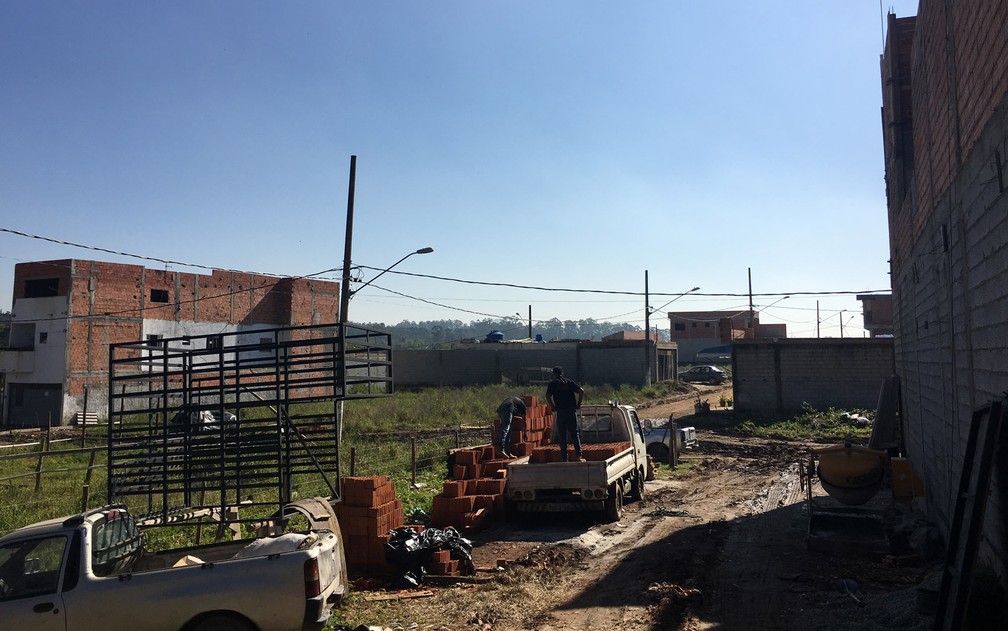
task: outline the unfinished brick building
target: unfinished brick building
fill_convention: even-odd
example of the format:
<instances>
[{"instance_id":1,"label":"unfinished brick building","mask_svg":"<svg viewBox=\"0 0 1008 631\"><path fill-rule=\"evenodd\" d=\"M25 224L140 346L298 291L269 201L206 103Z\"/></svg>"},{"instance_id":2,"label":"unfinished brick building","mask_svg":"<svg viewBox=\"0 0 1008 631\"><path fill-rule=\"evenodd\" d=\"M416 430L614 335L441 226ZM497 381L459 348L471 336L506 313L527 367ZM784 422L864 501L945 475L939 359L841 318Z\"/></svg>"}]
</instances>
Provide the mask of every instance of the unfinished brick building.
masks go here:
<instances>
[{"instance_id":1,"label":"unfinished brick building","mask_svg":"<svg viewBox=\"0 0 1008 631\"><path fill-rule=\"evenodd\" d=\"M1008 4L1002 2L921 2L918 17L899 18L889 15L887 43L882 60L883 124L893 298L896 369L902 383L902 427L907 455L926 483L925 507L929 518L938 524L947 541L955 541L953 521L963 463L976 461L967 448L973 411L1004 396L1008 386L1008 225ZM1007 581L1005 558L1008 554L1008 492L1005 485L1005 450L995 457L985 521L979 559Z\"/></svg>"},{"instance_id":2,"label":"unfinished brick building","mask_svg":"<svg viewBox=\"0 0 1008 631\"><path fill-rule=\"evenodd\" d=\"M145 268L141 266L85 260L68 259L17 264L15 271L10 349L0 353L0 413L3 426L55 426L73 422L77 415L85 411L103 417L107 402L109 345L122 342L250 331L267 328L337 322L340 298L339 283L314 279L266 276L234 271L215 270L210 274L195 274Z\"/></svg>"}]
</instances>

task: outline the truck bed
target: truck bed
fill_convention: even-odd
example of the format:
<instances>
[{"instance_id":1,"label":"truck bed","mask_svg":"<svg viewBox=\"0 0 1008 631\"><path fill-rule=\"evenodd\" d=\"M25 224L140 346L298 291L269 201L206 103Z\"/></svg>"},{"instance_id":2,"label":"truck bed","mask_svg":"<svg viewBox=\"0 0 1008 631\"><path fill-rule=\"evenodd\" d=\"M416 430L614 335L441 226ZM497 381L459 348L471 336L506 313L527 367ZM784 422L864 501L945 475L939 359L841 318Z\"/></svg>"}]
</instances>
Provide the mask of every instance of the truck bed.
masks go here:
<instances>
[{"instance_id":1,"label":"truck bed","mask_svg":"<svg viewBox=\"0 0 1008 631\"><path fill-rule=\"evenodd\" d=\"M631 447L603 461L532 463L526 458L519 459L508 466L508 489L566 489L577 490L608 485L634 468L634 455Z\"/></svg>"}]
</instances>

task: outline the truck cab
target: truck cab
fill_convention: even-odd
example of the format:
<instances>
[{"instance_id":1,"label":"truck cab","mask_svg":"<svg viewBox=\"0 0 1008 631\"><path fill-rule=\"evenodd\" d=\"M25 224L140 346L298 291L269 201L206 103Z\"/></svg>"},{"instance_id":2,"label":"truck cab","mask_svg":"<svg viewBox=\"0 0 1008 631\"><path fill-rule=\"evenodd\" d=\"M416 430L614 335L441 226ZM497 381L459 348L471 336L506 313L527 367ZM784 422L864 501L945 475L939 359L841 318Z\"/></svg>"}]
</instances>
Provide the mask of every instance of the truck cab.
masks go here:
<instances>
[{"instance_id":1,"label":"truck cab","mask_svg":"<svg viewBox=\"0 0 1008 631\"><path fill-rule=\"evenodd\" d=\"M147 629L159 631L288 631L294 629L322 629L329 619L334 602L345 593L346 580L341 533L330 530L312 530L307 533L292 533L269 539L240 540L155 552L144 551L144 536L124 506L109 506L64 518L49 520L19 529L0 538L0 618L3 628L66 631Z\"/></svg>"}]
</instances>

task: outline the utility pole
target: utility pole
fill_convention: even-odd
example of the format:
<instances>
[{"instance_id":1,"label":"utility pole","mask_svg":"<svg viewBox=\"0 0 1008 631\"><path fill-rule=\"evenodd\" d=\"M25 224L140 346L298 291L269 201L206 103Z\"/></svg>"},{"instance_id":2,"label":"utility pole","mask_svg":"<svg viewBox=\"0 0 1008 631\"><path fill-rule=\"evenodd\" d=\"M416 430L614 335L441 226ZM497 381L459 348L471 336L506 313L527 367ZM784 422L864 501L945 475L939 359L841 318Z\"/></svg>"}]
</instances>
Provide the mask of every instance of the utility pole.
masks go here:
<instances>
[{"instance_id":1,"label":"utility pole","mask_svg":"<svg viewBox=\"0 0 1008 631\"><path fill-rule=\"evenodd\" d=\"M817 299L816 304L816 309L817 315L816 317L817 321L817 325L816 330L817 338L820 338L820 324L821 320L820 319L819 302Z\"/></svg>"},{"instance_id":2,"label":"utility pole","mask_svg":"<svg viewBox=\"0 0 1008 631\"><path fill-rule=\"evenodd\" d=\"M356 162L356 156L351 154L346 222L345 243L342 275L340 308L338 316L339 327L340 353L339 364L343 377L342 381L345 387L346 378L345 349L346 324L348 321L348 312L350 297L350 276L352 241ZM337 436L337 445L341 442L344 414L344 398L346 393L342 392L335 406L335 417Z\"/></svg>"},{"instance_id":3,"label":"utility pole","mask_svg":"<svg viewBox=\"0 0 1008 631\"><path fill-rule=\"evenodd\" d=\"M844 322L843 320L844 316L844 310L840 310L840 338L842 339L844 336L843 330Z\"/></svg>"},{"instance_id":4,"label":"utility pole","mask_svg":"<svg viewBox=\"0 0 1008 631\"><path fill-rule=\"evenodd\" d=\"M644 344L645 360L644 367L645 369L644 382L645 387L651 385L650 354L650 314L649 299L648 276L648 270L645 270L645 325L644 329L645 335Z\"/></svg>"},{"instance_id":5,"label":"utility pole","mask_svg":"<svg viewBox=\"0 0 1008 631\"><path fill-rule=\"evenodd\" d=\"M528 337L531 341L533 334L533 330L532 309L532 305L528 305Z\"/></svg>"},{"instance_id":6,"label":"utility pole","mask_svg":"<svg viewBox=\"0 0 1008 631\"><path fill-rule=\"evenodd\" d=\"M350 276L352 241L355 186L356 155L351 155L346 222L345 241L343 265L341 284L341 297L339 317L338 321L345 324L348 320L348 312L350 296Z\"/></svg>"}]
</instances>

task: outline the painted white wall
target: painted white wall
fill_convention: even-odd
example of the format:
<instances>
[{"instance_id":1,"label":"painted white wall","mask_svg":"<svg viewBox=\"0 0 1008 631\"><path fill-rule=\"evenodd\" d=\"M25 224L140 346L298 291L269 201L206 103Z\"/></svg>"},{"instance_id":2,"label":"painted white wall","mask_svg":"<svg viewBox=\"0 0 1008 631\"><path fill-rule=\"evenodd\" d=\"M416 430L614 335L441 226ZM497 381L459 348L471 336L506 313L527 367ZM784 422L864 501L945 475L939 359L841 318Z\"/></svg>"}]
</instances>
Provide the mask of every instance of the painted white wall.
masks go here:
<instances>
[{"instance_id":1,"label":"painted white wall","mask_svg":"<svg viewBox=\"0 0 1008 631\"><path fill-rule=\"evenodd\" d=\"M34 324L34 369L29 372L13 372L8 374L8 382L33 383L63 383L66 370L67 318L67 296L39 298L23 298L14 302L12 323ZM47 334L45 343L39 342L41 333Z\"/></svg>"}]
</instances>

